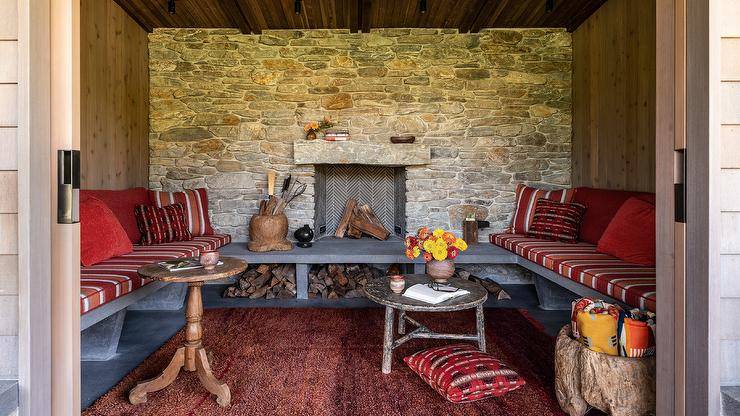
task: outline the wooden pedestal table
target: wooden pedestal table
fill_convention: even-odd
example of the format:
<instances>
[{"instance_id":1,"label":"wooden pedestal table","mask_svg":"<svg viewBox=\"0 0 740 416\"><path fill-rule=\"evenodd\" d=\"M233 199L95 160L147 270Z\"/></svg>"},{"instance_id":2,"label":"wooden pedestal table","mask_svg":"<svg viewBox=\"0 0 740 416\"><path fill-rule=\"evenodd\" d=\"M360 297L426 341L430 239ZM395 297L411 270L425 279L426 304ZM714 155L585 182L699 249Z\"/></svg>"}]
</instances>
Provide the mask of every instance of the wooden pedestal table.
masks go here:
<instances>
[{"instance_id":1,"label":"wooden pedestal table","mask_svg":"<svg viewBox=\"0 0 740 416\"><path fill-rule=\"evenodd\" d=\"M141 267L137 272L145 277L166 282L188 283L188 298L186 310L186 340L183 346L178 349L169 364L160 375L148 380L140 382L129 392L129 401L133 404L138 404L146 402L148 393L161 390L173 383L182 368L186 371L196 371L199 379L204 387L211 393L217 396L217 403L224 407L230 404L231 396L229 387L215 378L210 367L206 352L202 345L202 337L203 333L201 322L203 311L201 291L203 284L207 281L223 279L241 273L247 269L247 263L239 259L228 257L221 257L222 264L209 271L201 268L181 271L171 272L155 263Z\"/></svg>"},{"instance_id":2,"label":"wooden pedestal table","mask_svg":"<svg viewBox=\"0 0 740 416\"><path fill-rule=\"evenodd\" d=\"M382 366L382 372L388 375L391 371L393 349L410 340L418 338L429 339L464 340L476 341L481 351L486 352L485 325L483 311L483 304L486 300L488 292L478 283L458 278L451 278L448 285L466 290L471 293L436 304L431 304L402 296L391 291L388 277L367 282L365 289L366 295L370 300L385 306L385 321ZM476 308L476 334L461 334L439 333L434 332L416 320L406 315L408 311L423 312L447 312L464 310ZM427 284L432 282L428 275L406 275L406 283L405 290L414 285L420 283ZM398 333L403 336L394 341L394 310L399 310L398 323ZM405 326L407 322L417 328L407 334Z\"/></svg>"}]
</instances>

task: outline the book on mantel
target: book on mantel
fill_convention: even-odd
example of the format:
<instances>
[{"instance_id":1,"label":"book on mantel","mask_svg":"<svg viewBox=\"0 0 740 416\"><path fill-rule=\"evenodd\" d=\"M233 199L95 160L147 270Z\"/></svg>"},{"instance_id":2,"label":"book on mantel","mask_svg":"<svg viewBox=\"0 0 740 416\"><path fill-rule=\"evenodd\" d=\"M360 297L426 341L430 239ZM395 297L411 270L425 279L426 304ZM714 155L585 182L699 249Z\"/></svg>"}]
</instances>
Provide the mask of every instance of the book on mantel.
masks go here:
<instances>
[{"instance_id":1,"label":"book on mantel","mask_svg":"<svg viewBox=\"0 0 740 416\"><path fill-rule=\"evenodd\" d=\"M402 296L432 304L437 304L453 298L469 294L467 290L457 288L447 285L439 285L439 289L436 290L427 284L423 284L419 283L410 287L404 292Z\"/></svg>"},{"instance_id":2,"label":"book on mantel","mask_svg":"<svg viewBox=\"0 0 740 416\"><path fill-rule=\"evenodd\" d=\"M348 130L327 130L325 132L324 141L345 141L350 140L350 135Z\"/></svg>"}]
</instances>

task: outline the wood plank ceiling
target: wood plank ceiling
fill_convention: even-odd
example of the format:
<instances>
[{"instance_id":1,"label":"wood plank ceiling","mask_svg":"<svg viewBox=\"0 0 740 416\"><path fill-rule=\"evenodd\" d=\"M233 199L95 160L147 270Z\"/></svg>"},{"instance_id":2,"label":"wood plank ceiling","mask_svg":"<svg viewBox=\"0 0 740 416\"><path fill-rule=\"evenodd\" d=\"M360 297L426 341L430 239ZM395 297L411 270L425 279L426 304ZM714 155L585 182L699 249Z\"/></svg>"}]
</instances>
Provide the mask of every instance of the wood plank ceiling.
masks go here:
<instances>
[{"instance_id":1,"label":"wood plank ceiling","mask_svg":"<svg viewBox=\"0 0 740 416\"><path fill-rule=\"evenodd\" d=\"M373 28L457 28L462 33L478 31L483 28L530 27L563 27L572 32L607 0L301 0L301 14L295 14L295 0L175 0L176 10L174 14L168 14L168 0L114 0L148 32L160 27L179 28L238 28L244 33L258 33L266 29L316 29L325 28L367 32ZM426 12L421 13L422 3L426 3Z\"/></svg>"}]
</instances>

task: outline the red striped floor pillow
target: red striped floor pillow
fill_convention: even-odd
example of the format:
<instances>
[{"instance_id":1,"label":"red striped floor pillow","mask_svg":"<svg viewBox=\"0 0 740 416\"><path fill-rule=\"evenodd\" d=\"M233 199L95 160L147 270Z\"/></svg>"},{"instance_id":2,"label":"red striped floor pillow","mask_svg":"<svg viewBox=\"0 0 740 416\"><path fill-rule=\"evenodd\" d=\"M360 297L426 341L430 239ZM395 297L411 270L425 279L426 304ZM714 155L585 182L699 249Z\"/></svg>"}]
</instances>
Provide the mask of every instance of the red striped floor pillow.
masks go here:
<instances>
[{"instance_id":1,"label":"red striped floor pillow","mask_svg":"<svg viewBox=\"0 0 740 416\"><path fill-rule=\"evenodd\" d=\"M516 200L515 211L509 233L520 234L526 234L528 231L534 216L537 201L542 198L549 200L566 203L571 201L575 192L575 189L567 189L545 190L527 186L522 184L518 184L516 190Z\"/></svg>"},{"instance_id":2,"label":"red striped floor pillow","mask_svg":"<svg viewBox=\"0 0 740 416\"><path fill-rule=\"evenodd\" d=\"M177 203L163 207L140 205L136 206L135 213L137 224L142 235L141 244L146 245L161 244L176 241L188 241L193 239L193 237L188 229L184 215L184 209L181 204Z\"/></svg>"},{"instance_id":3,"label":"red striped floor pillow","mask_svg":"<svg viewBox=\"0 0 740 416\"><path fill-rule=\"evenodd\" d=\"M214 234L209 218L208 207L208 201L206 189L202 188L191 190L186 190L179 192L149 191L150 202L159 208L177 203L181 203L184 208L186 222L190 232L193 236L212 235Z\"/></svg>"},{"instance_id":4,"label":"red striped floor pillow","mask_svg":"<svg viewBox=\"0 0 740 416\"><path fill-rule=\"evenodd\" d=\"M467 344L455 344L446 346L426 349L404 358L408 366L428 384L449 401L454 403L469 402L502 395L523 386L525 382L518 374L503 363L489 354L477 350L474 346Z\"/></svg>"},{"instance_id":5,"label":"red striped floor pillow","mask_svg":"<svg viewBox=\"0 0 740 416\"><path fill-rule=\"evenodd\" d=\"M527 235L530 237L567 242L577 242L579 235L580 225L586 209L584 205L576 203L562 203L540 198L537 202L533 220L529 228Z\"/></svg>"}]
</instances>

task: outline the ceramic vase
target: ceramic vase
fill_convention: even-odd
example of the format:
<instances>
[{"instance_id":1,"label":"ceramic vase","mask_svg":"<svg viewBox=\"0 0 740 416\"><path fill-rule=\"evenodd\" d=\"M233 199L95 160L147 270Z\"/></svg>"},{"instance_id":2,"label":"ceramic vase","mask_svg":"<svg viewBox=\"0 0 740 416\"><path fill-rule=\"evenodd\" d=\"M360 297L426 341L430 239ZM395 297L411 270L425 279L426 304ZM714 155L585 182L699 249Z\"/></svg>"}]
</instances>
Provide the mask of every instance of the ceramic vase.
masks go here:
<instances>
[{"instance_id":1,"label":"ceramic vase","mask_svg":"<svg viewBox=\"0 0 740 416\"><path fill-rule=\"evenodd\" d=\"M405 277L401 275L392 275L394 276L390 276L390 280L389 282L390 288L393 292L397 294L401 294L403 291L405 287Z\"/></svg>"},{"instance_id":2,"label":"ceramic vase","mask_svg":"<svg viewBox=\"0 0 740 416\"><path fill-rule=\"evenodd\" d=\"M298 229L294 232L294 236L298 242L297 245L302 248L307 248L312 246L311 242L314 237L314 233L308 224L304 224L304 226Z\"/></svg>"},{"instance_id":3,"label":"ceramic vase","mask_svg":"<svg viewBox=\"0 0 740 416\"><path fill-rule=\"evenodd\" d=\"M455 271L455 265L453 260L447 259L442 261L432 260L426 263L426 270L427 274L434 282L439 283L446 284L450 278L454 275Z\"/></svg>"},{"instance_id":4,"label":"ceramic vase","mask_svg":"<svg viewBox=\"0 0 740 416\"><path fill-rule=\"evenodd\" d=\"M209 271L214 269L217 265L219 260L219 251L204 251L200 254L199 263L203 266L205 270Z\"/></svg>"}]
</instances>

